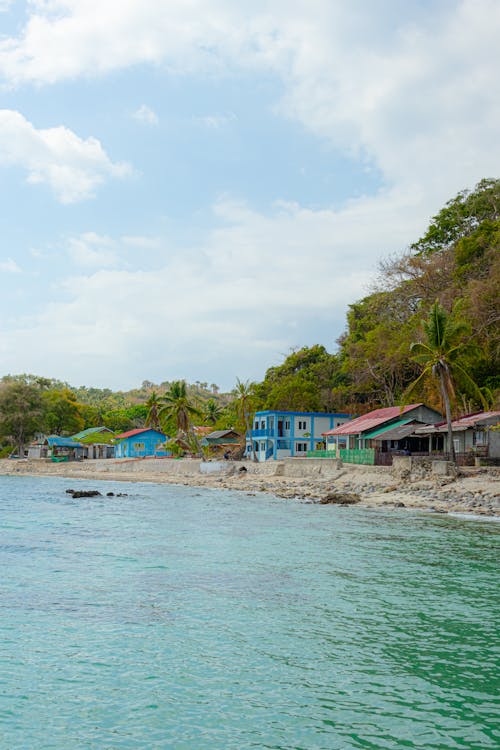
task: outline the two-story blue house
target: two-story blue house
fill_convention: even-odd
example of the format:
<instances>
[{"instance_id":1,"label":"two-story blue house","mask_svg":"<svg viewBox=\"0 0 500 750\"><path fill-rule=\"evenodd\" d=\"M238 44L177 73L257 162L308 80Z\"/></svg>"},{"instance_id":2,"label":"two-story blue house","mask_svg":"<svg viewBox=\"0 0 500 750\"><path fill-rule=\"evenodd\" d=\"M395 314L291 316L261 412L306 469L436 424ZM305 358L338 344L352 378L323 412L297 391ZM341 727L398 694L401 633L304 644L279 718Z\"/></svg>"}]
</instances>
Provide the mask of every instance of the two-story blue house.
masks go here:
<instances>
[{"instance_id":1,"label":"two-story blue house","mask_svg":"<svg viewBox=\"0 0 500 750\"><path fill-rule=\"evenodd\" d=\"M164 433L150 428L142 428L128 431L116 436L117 441L115 455L116 458L139 458L149 456L156 456L158 457L171 455L167 451L164 444L168 437Z\"/></svg>"},{"instance_id":2,"label":"two-story blue house","mask_svg":"<svg viewBox=\"0 0 500 750\"><path fill-rule=\"evenodd\" d=\"M274 411L258 411L254 417L251 439L247 435L246 454L249 459L253 454L253 449L260 462L270 459L280 459L293 456L306 457L307 451L325 449L325 440L322 433L335 428L351 419L351 415L344 413L304 412Z\"/></svg>"}]
</instances>

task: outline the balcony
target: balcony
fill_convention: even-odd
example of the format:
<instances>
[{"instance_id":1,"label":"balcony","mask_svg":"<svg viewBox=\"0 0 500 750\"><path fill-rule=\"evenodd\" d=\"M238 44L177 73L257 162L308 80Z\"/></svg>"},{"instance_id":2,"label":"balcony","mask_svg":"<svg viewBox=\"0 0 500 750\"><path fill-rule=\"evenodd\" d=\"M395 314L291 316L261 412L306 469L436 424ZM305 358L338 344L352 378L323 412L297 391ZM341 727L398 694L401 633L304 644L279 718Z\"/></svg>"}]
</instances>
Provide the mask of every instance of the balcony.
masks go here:
<instances>
[{"instance_id":1,"label":"balcony","mask_svg":"<svg viewBox=\"0 0 500 750\"><path fill-rule=\"evenodd\" d=\"M267 429L252 429L251 434L252 438L270 438L274 437L274 431L266 428Z\"/></svg>"}]
</instances>

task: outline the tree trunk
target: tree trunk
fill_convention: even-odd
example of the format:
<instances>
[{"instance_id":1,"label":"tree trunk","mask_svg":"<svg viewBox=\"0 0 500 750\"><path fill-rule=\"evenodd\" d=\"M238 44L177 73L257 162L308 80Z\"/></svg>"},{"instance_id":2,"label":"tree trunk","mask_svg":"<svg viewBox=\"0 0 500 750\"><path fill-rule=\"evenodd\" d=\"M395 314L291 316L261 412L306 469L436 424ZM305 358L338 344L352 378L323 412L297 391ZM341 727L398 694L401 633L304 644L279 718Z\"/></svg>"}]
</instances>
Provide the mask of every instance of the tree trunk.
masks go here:
<instances>
[{"instance_id":1,"label":"tree trunk","mask_svg":"<svg viewBox=\"0 0 500 750\"><path fill-rule=\"evenodd\" d=\"M252 449L252 458L254 462L258 462L254 446L254 442L251 435L251 428L248 419L248 417L245 413L244 418L245 416L245 421L247 436L250 440Z\"/></svg>"},{"instance_id":2,"label":"tree trunk","mask_svg":"<svg viewBox=\"0 0 500 750\"><path fill-rule=\"evenodd\" d=\"M456 463L456 457L453 439L453 435L451 413L450 400L445 381L444 374L440 371L440 383L444 404L447 424L448 442L448 451L450 458L450 460Z\"/></svg>"}]
</instances>

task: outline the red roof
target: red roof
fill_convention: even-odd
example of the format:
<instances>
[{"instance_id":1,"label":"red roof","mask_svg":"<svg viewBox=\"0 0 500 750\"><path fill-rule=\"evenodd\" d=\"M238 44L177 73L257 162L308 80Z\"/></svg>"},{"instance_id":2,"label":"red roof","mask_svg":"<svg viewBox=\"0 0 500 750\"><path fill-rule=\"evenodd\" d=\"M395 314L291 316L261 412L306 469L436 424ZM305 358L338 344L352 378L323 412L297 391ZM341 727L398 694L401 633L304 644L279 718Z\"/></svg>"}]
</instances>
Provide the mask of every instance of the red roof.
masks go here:
<instances>
[{"instance_id":1,"label":"red roof","mask_svg":"<svg viewBox=\"0 0 500 750\"><path fill-rule=\"evenodd\" d=\"M403 407L395 406L375 410L368 413L321 434L326 435L349 435L356 434L370 430L390 420L398 418L424 404L418 403Z\"/></svg>"},{"instance_id":2,"label":"red roof","mask_svg":"<svg viewBox=\"0 0 500 750\"><path fill-rule=\"evenodd\" d=\"M163 435L164 434L152 428L137 428L139 429L134 429L123 433L116 436L116 439L122 439L137 435L146 432L153 431L159 434Z\"/></svg>"}]
</instances>

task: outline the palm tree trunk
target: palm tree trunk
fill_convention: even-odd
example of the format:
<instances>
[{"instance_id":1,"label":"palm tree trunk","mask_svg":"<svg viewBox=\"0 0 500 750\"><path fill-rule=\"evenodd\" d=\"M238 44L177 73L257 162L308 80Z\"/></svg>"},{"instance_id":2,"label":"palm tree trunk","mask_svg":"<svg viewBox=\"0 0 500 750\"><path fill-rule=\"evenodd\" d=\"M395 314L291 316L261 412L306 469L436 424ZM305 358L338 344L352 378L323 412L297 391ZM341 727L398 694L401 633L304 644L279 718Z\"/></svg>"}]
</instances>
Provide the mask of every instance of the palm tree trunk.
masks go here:
<instances>
[{"instance_id":1,"label":"palm tree trunk","mask_svg":"<svg viewBox=\"0 0 500 750\"><path fill-rule=\"evenodd\" d=\"M450 402L445 380L444 375L441 371L439 376L440 380L440 385L442 393L445 410L447 424L448 444L448 451L450 459L453 463L456 463L456 457L453 439L453 435Z\"/></svg>"}]
</instances>

